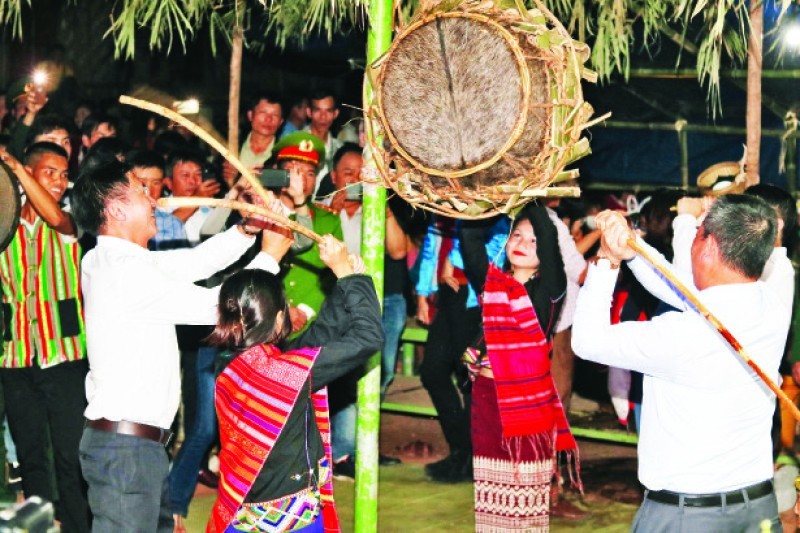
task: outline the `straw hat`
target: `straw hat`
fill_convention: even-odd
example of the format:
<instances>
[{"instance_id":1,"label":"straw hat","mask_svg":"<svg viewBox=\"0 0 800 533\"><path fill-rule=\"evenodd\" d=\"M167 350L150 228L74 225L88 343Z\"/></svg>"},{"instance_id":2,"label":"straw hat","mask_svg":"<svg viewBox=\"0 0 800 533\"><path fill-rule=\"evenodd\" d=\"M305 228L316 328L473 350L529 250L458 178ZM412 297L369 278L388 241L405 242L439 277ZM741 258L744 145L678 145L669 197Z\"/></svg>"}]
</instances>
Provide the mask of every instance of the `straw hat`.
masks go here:
<instances>
[{"instance_id":1,"label":"straw hat","mask_svg":"<svg viewBox=\"0 0 800 533\"><path fill-rule=\"evenodd\" d=\"M743 193L746 187L745 176L745 172L741 162L733 161L718 163L709 167L699 174L697 181L697 185L698 189L702 194L714 196L719 196L729 194L739 194Z\"/></svg>"}]
</instances>

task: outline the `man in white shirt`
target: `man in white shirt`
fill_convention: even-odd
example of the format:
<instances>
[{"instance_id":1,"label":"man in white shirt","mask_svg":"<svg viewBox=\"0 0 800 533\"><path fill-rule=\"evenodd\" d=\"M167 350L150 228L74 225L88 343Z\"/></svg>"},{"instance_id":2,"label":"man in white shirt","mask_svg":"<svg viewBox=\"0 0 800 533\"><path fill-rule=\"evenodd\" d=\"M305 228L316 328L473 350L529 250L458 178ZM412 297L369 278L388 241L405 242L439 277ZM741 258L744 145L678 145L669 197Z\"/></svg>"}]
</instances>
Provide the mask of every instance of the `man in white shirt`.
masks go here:
<instances>
[{"instance_id":1,"label":"man in white shirt","mask_svg":"<svg viewBox=\"0 0 800 533\"><path fill-rule=\"evenodd\" d=\"M771 391L696 310L668 312L647 322L625 322L610 326L609 308L620 261L625 260L646 288L663 290L667 282L653 274L649 265L626 243L633 235L622 215L606 211L596 218L604 237L597 263L591 266L578 299L573 328L573 348L579 357L644 373L644 395L639 450L639 479L646 488L645 499L632 527L633 531L755 531L767 522L775 531L780 525L772 483L773 472L770 430L775 401ZM743 195L731 195L718 198L700 227L691 247L692 278L688 281L698 297L729 330L770 379L776 380L792 313L769 285L759 280L775 241L777 224L774 211L761 199Z\"/></svg>"},{"instance_id":2,"label":"man in white shirt","mask_svg":"<svg viewBox=\"0 0 800 533\"><path fill-rule=\"evenodd\" d=\"M168 459L164 446L170 438L170 426L178 408L180 392L179 356L174 324L211 324L215 322L218 290L194 286L193 281L206 278L239 258L254 242L255 229L238 225L194 248L164 252L147 251L147 243L155 234L154 203L141 183L123 163L113 162L82 176L73 189L74 216L80 227L98 235L98 244L82 261L82 283L90 370L86 380L87 408L85 414L87 421L80 447L82 469L89 488L89 503L94 516L93 531L173 531L174 522L165 501ZM278 273L277 261L285 251L283 239L263 238L262 251L249 266Z\"/></svg>"},{"instance_id":3,"label":"man in white shirt","mask_svg":"<svg viewBox=\"0 0 800 533\"><path fill-rule=\"evenodd\" d=\"M353 143L346 143L334 155L331 176L337 192L326 202L340 217L344 239L350 254L360 255L361 249L361 240L363 205L361 183L361 173L364 163L361 147Z\"/></svg>"}]
</instances>

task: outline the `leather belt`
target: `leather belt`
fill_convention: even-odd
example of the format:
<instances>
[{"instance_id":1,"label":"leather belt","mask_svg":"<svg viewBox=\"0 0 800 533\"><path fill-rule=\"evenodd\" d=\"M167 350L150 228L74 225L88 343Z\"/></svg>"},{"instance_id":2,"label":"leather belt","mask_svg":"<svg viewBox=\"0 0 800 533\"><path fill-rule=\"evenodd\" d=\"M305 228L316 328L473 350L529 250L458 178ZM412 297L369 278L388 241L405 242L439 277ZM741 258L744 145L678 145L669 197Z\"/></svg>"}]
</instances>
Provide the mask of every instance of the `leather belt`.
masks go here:
<instances>
[{"instance_id":1,"label":"leather belt","mask_svg":"<svg viewBox=\"0 0 800 533\"><path fill-rule=\"evenodd\" d=\"M754 500L768 495L773 492L773 487L772 480L765 480L765 481L740 489L724 493L702 494L683 494L665 490L657 491L648 491L646 495L646 499L670 505L681 506L681 498L683 498L682 505L686 507L721 507L724 505L731 505L745 503L745 493L748 500Z\"/></svg>"},{"instance_id":2,"label":"leather belt","mask_svg":"<svg viewBox=\"0 0 800 533\"><path fill-rule=\"evenodd\" d=\"M172 431L154 426L126 421L113 421L103 418L95 420L87 420L85 426L100 431L130 435L151 440L163 445L168 444L172 437Z\"/></svg>"}]
</instances>

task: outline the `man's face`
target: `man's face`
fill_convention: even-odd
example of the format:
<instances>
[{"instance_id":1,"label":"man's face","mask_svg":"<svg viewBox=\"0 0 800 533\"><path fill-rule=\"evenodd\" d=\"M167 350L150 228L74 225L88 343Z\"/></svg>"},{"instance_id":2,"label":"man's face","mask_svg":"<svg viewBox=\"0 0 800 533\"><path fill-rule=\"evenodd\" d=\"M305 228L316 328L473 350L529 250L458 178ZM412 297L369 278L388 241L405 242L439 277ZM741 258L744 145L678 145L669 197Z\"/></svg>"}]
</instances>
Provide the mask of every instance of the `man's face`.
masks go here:
<instances>
[{"instance_id":1,"label":"man's face","mask_svg":"<svg viewBox=\"0 0 800 533\"><path fill-rule=\"evenodd\" d=\"M84 144L86 148L90 148L99 140L103 138L116 136L116 128L107 122L103 122L95 127L90 136L83 136Z\"/></svg>"},{"instance_id":2,"label":"man's face","mask_svg":"<svg viewBox=\"0 0 800 533\"><path fill-rule=\"evenodd\" d=\"M312 100L308 109L308 116L311 122L312 127L316 130L329 130L334 120L338 117L339 111L335 106L334 100L331 96L318 100Z\"/></svg>"},{"instance_id":3,"label":"man's face","mask_svg":"<svg viewBox=\"0 0 800 533\"><path fill-rule=\"evenodd\" d=\"M71 142L68 131L62 129L56 129L46 133L39 135L34 138L34 142L50 142L59 145L67 151L68 156L71 156Z\"/></svg>"},{"instance_id":4,"label":"man's face","mask_svg":"<svg viewBox=\"0 0 800 533\"><path fill-rule=\"evenodd\" d=\"M363 164L363 158L359 153L353 152L349 152L342 156L331 175L334 183L337 189L343 189L349 184L360 182L361 171Z\"/></svg>"},{"instance_id":5,"label":"man's face","mask_svg":"<svg viewBox=\"0 0 800 533\"><path fill-rule=\"evenodd\" d=\"M298 172L303 178L303 192L305 196L309 196L313 193L316 182L317 167L311 163L296 160L283 162L281 167L285 170Z\"/></svg>"},{"instance_id":6,"label":"man's face","mask_svg":"<svg viewBox=\"0 0 800 533\"><path fill-rule=\"evenodd\" d=\"M86 106L81 105L77 108L74 115L74 121L76 125L80 128L87 117L91 115L91 110Z\"/></svg>"},{"instance_id":7,"label":"man's face","mask_svg":"<svg viewBox=\"0 0 800 533\"><path fill-rule=\"evenodd\" d=\"M176 163L173 168L172 176L166 179L165 183L171 190L174 196L194 196L202 181L202 169L197 163L190 161Z\"/></svg>"},{"instance_id":8,"label":"man's face","mask_svg":"<svg viewBox=\"0 0 800 533\"><path fill-rule=\"evenodd\" d=\"M309 106L308 100L303 100L296 104L290 109L289 114L289 119L294 122L304 122L306 119L306 110Z\"/></svg>"},{"instance_id":9,"label":"man's face","mask_svg":"<svg viewBox=\"0 0 800 533\"><path fill-rule=\"evenodd\" d=\"M154 200L158 200L162 195L164 183L163 171L157 167L134 167L133 172L142 184L147 188L149 196Z\"/></svg>"},{"instance_id":10,"label":"man's face","mask_svg":"<svg viewBox=\"0 0 800 533\"><path fill-rule=\"evenodd\" d=\"M258 134L267 137L274 136L283 122L281 105L277 103L270 103L264 100L260 100L256 107L247 113L247 117L251 124L252 130Z\"/></svg>"},{"instance_id":11,"label":"man's face","mask_svg":"<svg viewBox=\"0 0 800 533\"><path fill-rule=\"evenodd\" d=\"M68 184L68 163L67 159L59 155L46 153L33 160L33 165L25 167L34 178L56 201L60 201L66 191Z\"/></svg>"},{"instance_id":12,"label":"man's face","mask_svg":"<svg viewBox=\"0 0 800 533\"><path fill-rule=\"evenodd\" d=\"M146 246L148 241L156 235L157 229L154 212L155 202L148 194L145 185L137 178L130 173L128 174L129 186L124 197L117 201L117 205L121 211L130 240L142 246Z\"/></svg>"}]
</instances>

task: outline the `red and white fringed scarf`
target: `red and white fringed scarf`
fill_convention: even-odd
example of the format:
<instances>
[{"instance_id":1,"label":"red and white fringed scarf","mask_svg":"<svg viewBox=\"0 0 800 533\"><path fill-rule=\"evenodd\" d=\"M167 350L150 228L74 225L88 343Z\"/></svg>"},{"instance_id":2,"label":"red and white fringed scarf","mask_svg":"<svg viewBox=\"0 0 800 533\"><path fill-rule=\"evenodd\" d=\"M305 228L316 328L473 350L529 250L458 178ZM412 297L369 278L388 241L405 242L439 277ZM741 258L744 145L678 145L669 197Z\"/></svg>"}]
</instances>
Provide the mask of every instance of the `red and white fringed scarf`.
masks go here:
<instances>
[{"instance_id":1,"label":"red and white fringed scarf","mask_svg":"<svg viewBox=\"0 0 800 533\"><path fill-rule=\"evenodd\" d=\"M572 435L550 372L550 343L545 336L525 287L509 275L490 264L483 296L483 320L488 357L490 361L496 389L504 444L513 458L521 448L522 439L530 439L540 460L553 459L558 451L566 451L570 463L574 462L575 469L569 468L572 483L581 489L576 441ZM559 474L554 460L554 473Z\"/></svg>"},{"instance_id":2,"label":"red and white fringed scarf","mask_svg":"<svg viewBox=\"0 0 800 533\"><path fill-rule=\"evenodd\" d=\"M259 345L237 356L226 368L216 382L216 402L222 447L220 454L220 482L217 499L207 526L207 533L221 533L227 528L259 474L282 430L309 374L320 349L304 349L283 353L272 345ZM326 389L311 395L328 463L331 464L330 429ZM333 481L329 481L320 488L325 532L340 532L338 519L333 502Z\"/></svg>"}]
</instances>

